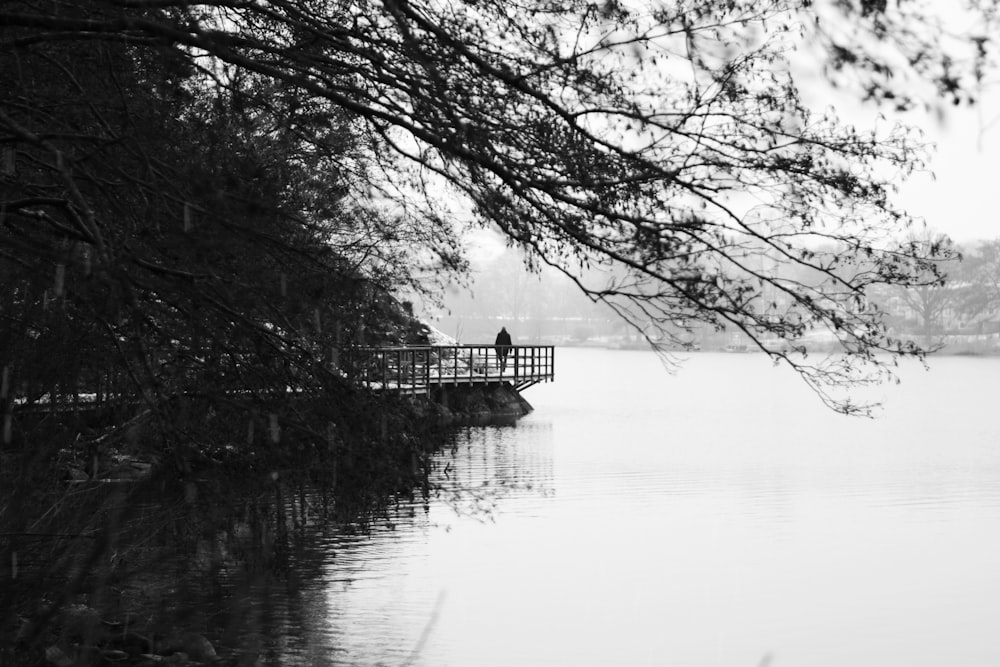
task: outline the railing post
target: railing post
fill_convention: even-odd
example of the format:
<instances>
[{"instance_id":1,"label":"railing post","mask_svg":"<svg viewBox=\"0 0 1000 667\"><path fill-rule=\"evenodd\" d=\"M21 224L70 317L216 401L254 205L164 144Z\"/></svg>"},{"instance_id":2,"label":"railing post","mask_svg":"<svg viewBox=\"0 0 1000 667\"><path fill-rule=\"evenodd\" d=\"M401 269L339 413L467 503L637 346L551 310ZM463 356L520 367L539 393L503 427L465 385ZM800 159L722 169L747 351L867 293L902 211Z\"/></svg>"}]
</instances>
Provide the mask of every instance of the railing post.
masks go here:
<instances>
[{"instance_id":1,"label":"railing post","mask_svg":"<svg viewBox=\"0 0 1000 667\"><path fill-rule=\"evenodd\" d=\"M431 356L433 353L433 348L428 348L426 355L426 362L424 368L424 387L426 395L429 399L430 395L430 384Z\"/></svg>"},{"instance_id":2,"label":"railing post","mask_svg":"<svg viewBox=\"0 0 1000 667\"><path fill-rule=\"evenodd\" d=\"M381 380L383 390L387 389L388 385L388 369L389 363L388 354L384 351L379 350L379 353L382 379Z\"/></svg>"},{"instance_id":3,"label":"railing post","mask_svg":"<svg viewBox=\"0 0 1000 667\"><path fill-rule=\"evenodd\" d=\"M422 371L417 367L420 359L420 351L417 349L413 349L411 356L411 393L415 394L418 387L418 371L420 376L420 380L422 381Z\"/></svg>"},{"instance_id":4,"label":"railing post","mask_svg":"<svg viewBox=\"0 0 1000 667\"><path fill-rule=\"evenodd\" d=\"M519 346L514 346L513 349L514 371L514 382L516 386L519 378Z\"/></svg>"},{"instance_id":5,"label":"railing post","mask_svg":"<svg viewBox=\"0 0 1000 667\"><path fill-rule=\"evenodd\" d=\"M443 381L443 374L442 359L444 355L444 349L438 349L437 357L437 361L438 371L437 375L440 381Z\"/></svg>"}]
</instances>

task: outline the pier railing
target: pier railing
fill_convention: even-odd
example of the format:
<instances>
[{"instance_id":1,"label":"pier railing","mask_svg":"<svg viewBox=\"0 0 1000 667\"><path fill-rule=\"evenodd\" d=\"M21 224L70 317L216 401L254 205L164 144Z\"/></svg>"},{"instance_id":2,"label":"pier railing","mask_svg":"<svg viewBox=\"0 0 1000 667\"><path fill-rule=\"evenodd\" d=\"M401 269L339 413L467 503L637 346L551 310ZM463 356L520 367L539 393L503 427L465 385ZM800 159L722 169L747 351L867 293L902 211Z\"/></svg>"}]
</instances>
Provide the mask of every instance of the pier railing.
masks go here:
<instances>
[{"instance_id":1,"label":"pier railing","mask_svg":"<svg viewBox=\"0 0 1000 667\"><path fill-rule=\"evenodd\" d=\"M487 384L505 382L520 391L540 382L554 380L555 346L509 346L503 349L493 345L457 345L452 346L353 347L343 350L334 364L350 379L371 389L395 391L414 394L427 394L434 387L462 384ZM45 391L25 392L20 395L10 391L11 396L0 395L0 423L4 418L4 403L20 412L43 412L95 410L142 402L140 394L123 374L101 373L84 373L70 386L55 384ZM290 387L289 392L300 391Z\"/></svg>"},{"instance_id":2,"label":"pier railing","mask_svg":"<svg viewBox=\"0 0 1000 667\"><path fill-rule=\"evenodd\" d=\"M351 349L345 356L347 374L368 388L393 390L412 393L426 393L430 387L453 384L483 384L507 382L520 391L537 383L554 380L555 346L508 346L504 348L492 345L361 347Z\"/></svg>"}]
</instances>

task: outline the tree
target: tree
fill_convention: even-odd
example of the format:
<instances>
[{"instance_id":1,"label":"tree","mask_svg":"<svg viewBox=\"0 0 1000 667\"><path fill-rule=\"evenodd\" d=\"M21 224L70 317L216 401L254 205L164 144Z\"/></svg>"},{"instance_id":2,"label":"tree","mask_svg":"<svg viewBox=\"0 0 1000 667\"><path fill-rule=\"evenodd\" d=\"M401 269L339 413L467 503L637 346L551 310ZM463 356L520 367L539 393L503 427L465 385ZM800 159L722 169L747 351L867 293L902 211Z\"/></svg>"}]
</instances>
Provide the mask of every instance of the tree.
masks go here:
<instances>
[{"instance_id":1,"label":"tree","mask_svg":"<svg viewBox=\"0 0 1000 667\"><path fill-rule=\"evenodd\" d=\"M360 392L345 378L336 352L348 343L402 341L419 334L388 292L398 286L418 285L416 274L434 257L427 230L359 196L365 187L366 149L345 111L291 95L273 79L211 62L166 41L54 30L30 21L0 26L0 277L0 530L4 563L0 625L18 627L17 614L39 612L43 621L19 636L27 646L15 646L13 632L0 643L0 662L39 662L46 618L85 586L98 590L120 574L96 565L139 504L125 491L109 513L102 509L103 484L67 492L62 480L67 459L86 457L87 471L96 479L112 453L128 450L176 477L209 460L228 460L227 472L267 465L269 471L308 456L310 471L328 470L342 442L370 445L337 469L340 489L361 487L365 499L402 485L420 472L413 445L411 414L390 399ZM59 21L183 21L183 13L141 7L125 12L103 3L27 3L6 2L1 11ZM80 533L101 535L88 545L57 537L60 522ZM38 575L18 569L18 559L46 563ZM87 409L61 410L71 401L88 402Z\"/></svg>"},{"instance_id":2,"label":"tree","mask_svg":"<svg viewBox=\"0 0 1000 667\"><path fill-rule=\"evenodd\" d=\"M960 292L957 308L963 324L967 326L974 325L981 328L985 326L987 318L995 315L1000 306L1000 239L977 242L963 252L963 260L961 266L948 278L954 288Z\"/></svg>"},{"instance_id":3,"label":"tree","mask_svg":"<svg viewBox=\"0 0 1000 667\"><path fill-rule=\"evenodd\" d=\"M117 406L137 405L151 427L146 445L185 468L194 452L231 443L234 423L260 449L276 449L280 435L294 432L318 447L327 443L326 422L335 419L333 406L317 416L285 388L341 394L351 389L332 365L337 348L349 343L399 340L413 331L387 336L404 318L387 302L389 289L416 285L426 231L356 196L365 183L364 137L355 135L345 111L291 95L273 79L229 67L206 68L194 54L164 42L112 37L94 40L39 25L4 25L0 55L0 81L7 93L0 103L0 141L5 161L0 183L0 276L3 284L0 365L5 379L0 411L5 417L4 444L17 434L10 427L12 404L76 400L81 394ZM182 12L55 3L43 7L54 21L180 21ZM94 432L81 423L58 434L20 431L19 437L41 441L52 452L70 442L108 443L133 423L121 416L110 418L110 432ZM31 3L8 3L4 9L24 18L36 9ZM342 412L350 409L346 401L328 402Z\"/></svg>"},{"instance_id":4,"label":"tree","mask_svg":"<svg viewBox=\"0 0 1000 667\"><path fill-rule=\"evenodd\" d=\"M908 241L912 247L922 247L940 254L950 256L953 260L937 281L933 282L929 280L925 283L897 289L902 301L919 317L924 341L924 348L928 350L941 348L940 336L943 332L944 319L949 312L957 309L967 298L967 291L963 285L946 281L960 266L961 257L950 238L945 235L928 232L918 236L911 236Z\"/></svg>"},{"instance_id":5,"label":"tree","mask_svg":"<svg viewBox=\"0 0 1000 667\"><path fill-rule=\"evenodd\" d=\"M919 347L890 338L878 311L866 306L865 291L882 284L913 286L937 282L936 255L926 249L892 242L892 235L912 223L889 199L896 179L921 166L923 149L915 132L896 126L862 131L841 123L832 112L817 113L803 104L793 68L794 49L806 37L826 47L834 78L856 73L868 98L892 99L894 72L861 35L893 44L901 62L950 93L965 86L936 64L954 62L930 40L912 40L912 25L929 25L933 17L877 2L825 4L792 0L667 3L655 8L618 2L413 2L353 3L346 0L286 0L268 3L104 0L83 14L52 3L10 2L1 11L6 52L19 55L48 48L118 47L138 60L201 74L175 93L213 96L268 121L256 128L256 147L271 139L265 128L278 128L294 149L330 146L329 119L344 129L358 161L345 163L336 152L298 172L322 182L331 171L346 178L349 191L398 214L388 226L377 225L361 256L379 252L381 241L419 240L424 249L405 258L436 258L432 266L460 269L452 218L434 193L444 191L467 200L477 222L494 226L529 253L533 263L554 266L573 278L594 299L608 304L652 340L681 345L685 329L702 325L740 330L758 343L768 337L794 341L811 328L829 329L844 350L838 359L814 361L798 354L770 352L796 369L832 405L849 413L864 410L829 393L830 388L887 370L878 353L921 354ZM76 194L80 172L67 170L47 136L32 127L47 115L18 115L9 107L0 118L7 147L47 156L48 168L66 186L65 209L91 211ZM816 281L787 279L794 271L763 271L755 258L763 253L781 265L807 268ZM617 279L599 286L579 279L585 266L603 266ZM79 239L103 265L111 256L90 231ZM312 225L325 195L320 188L302 213ZM846 42L833 30L845 20L859 27ZM374 267L402 265L396 256L381 258ZM987 51L974 51L973 64L984 66ZM174 194L174 209L189 197Z\"/></svg>"},{"instance_id":6,"label":"tree","mask_svg":"<svg viewBox=\"0 0 1000 667\"><path fill-rule=\"evenodd\" d=\"M929 106L940 100L953 104L975 103L994 72L998 7L996 0L974 0L950 3L946 11L934 11L927 3L891 2L884 0L861 0L856 2L802 3L814 10L811 42L821 52L825 73L838 84L849 87L866 98L889 103L899 109L908 109L916 105ZM880 42L891 47L883 50L876 47Z\"/></svg>"}]
</instances>

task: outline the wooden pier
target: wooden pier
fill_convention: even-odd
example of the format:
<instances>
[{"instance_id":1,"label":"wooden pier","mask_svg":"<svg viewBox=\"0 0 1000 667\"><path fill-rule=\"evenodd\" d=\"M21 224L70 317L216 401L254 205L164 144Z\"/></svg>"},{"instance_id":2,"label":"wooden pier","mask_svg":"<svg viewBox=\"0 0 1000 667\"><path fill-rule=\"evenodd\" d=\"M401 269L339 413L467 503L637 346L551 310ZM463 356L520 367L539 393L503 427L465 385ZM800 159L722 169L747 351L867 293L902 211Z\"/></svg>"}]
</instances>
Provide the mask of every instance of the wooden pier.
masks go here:
<instances>
[{"instance_id":1,"label":"wooden pier","mask_svg":"<svg viewBox=\"0 0 1000 667\"><path fill-rule=\"evenodd\" d=\"M452 385L486 385L506 383L519 392L541 382L554 380L555 346L509 346L504 360L495 345L457 345L442 346L352 347L341 350L336 366L347 379L374 391L392 391L414 395L430 395L435 389ZM139 409L142 399L127 387L125 379L93 373L90 382L80 381L62 391L51 391L30 400L23 396L13 396L9 407L16 413L92 412L104 409L115 409L127 404ZM289 393L307 395L301 389L287 388Z\"/></svg>"},{"instance_id":2,"label":"wooden pier","mask_svg":"<svg viewBox=\"0 0 1000 667\"><path fill-rule=\"evenodd\" d=\"M508 383L519 392L539 383L554 380L555 360L555 346L508 346L505 360L495 345L456 345L446 346L364 347L345 350L344 369L352 379L371 389L396 391L413 394L426 394L433 388L442 386Z\"/></svg>"}]
</instances>

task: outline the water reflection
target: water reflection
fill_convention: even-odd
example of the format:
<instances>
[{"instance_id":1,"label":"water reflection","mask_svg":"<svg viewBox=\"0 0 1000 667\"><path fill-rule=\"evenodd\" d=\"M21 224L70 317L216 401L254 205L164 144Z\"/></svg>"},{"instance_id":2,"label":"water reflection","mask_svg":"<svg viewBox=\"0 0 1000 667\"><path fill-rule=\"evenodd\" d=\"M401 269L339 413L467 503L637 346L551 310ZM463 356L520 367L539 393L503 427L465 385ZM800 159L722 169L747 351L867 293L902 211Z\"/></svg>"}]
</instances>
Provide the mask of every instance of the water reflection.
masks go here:
<instances>
[{"instance_id":1,"label":"water reflection","mask_svg":"<svg viewBox=\"0 0 1000 667\"><path fill-rule=\"evenodd\" d=\"M435 484L439 491L437 496L461 515L489 519L503 500L512 496L543 499L553 494L553 455L550 422L526 420L517 426L474 428L463 429L456 434L451 450L438 459ZM532 511L523 503L518 506L519 512Z\"/></svg>"},{"instance_id":2,"label":"water reflection","mask_svg":"<svg viewBox=\"0 0 1000 667\"><path fill-rule=\"evenodd\" d=\"M161 618L162 627L148 629L166 632L167 626L180 626L205 634L222 654L238 664L285 665L369 665L440 664L446 644L435 634L441 615L454 604L460 584L454 575L478 577L490 574L469 566L476 557L453 528L462 521L488 530L512 499L530 499L518 512L531 517L531 504L543 503L552 495L553 463L551 447L537 445L549 441L550 424L538 423L515 427L476 427L456 431L430 462L428 480L410 493L397 494L376 511L347 521L335 486L291 475L277 475L255 487L244 482L204 479L172 492L153 494L156 500L134 498L128 527L118 538L128 547L135 566L121 572L119 608L145 619Z\"/></svg>"},{"instance_id":3,"label":"water reflection","mask_svg":"<svg viewBox=\"0 0 1000 667\"><path fill-rule=\"evenodd\" d=\"M1000 664L995 622L1000 616L1000 448L991 395L980 389L1000 375L1000 359L973 365L947 359L937 376L912 375L879 421L849 420L826 412L795 382L753 357L703 356L677 377L665 376L650 355L568 349L558 383L531 389L536 412L512 426L458 429L430 461L428 483L398 497L364 520L345 521L336 495L325 485L283 477L258 489L200 486L195 507L178 501L172 533L195 545L195 559L163 562L150 575L150 583L185 591L201 626L222 649L265 665L565 666L646 665L773 665L982 666Z\"/></svg>"},{"instance_id":4,"label":"water reflection","mask_svg":"<svg viewBox=\"0 0 1000 667\"><path fill-rule=\"evenodd\" d=\"M464 576L489 577L491 573L477 568L474 555L454 528L458 523L489 531L506 502L514 498L544 500L551 492L552 454L516 436L532 429L548 430L548 424L524 427L480 427L458 431L453 441L435 459L431 488L435 490L430 502L400 502L376 527L371 537L334 540L330 545L338 557L326 561L321 586L325 587L326 621L336 632L337 655L327 656L328 664L434 665L444 658L449 641L438 632L442 615L450 612L462 588L458 580ZM315 652L310 657L314 664L318 658Z\"/></svg>"}]
</instances>

